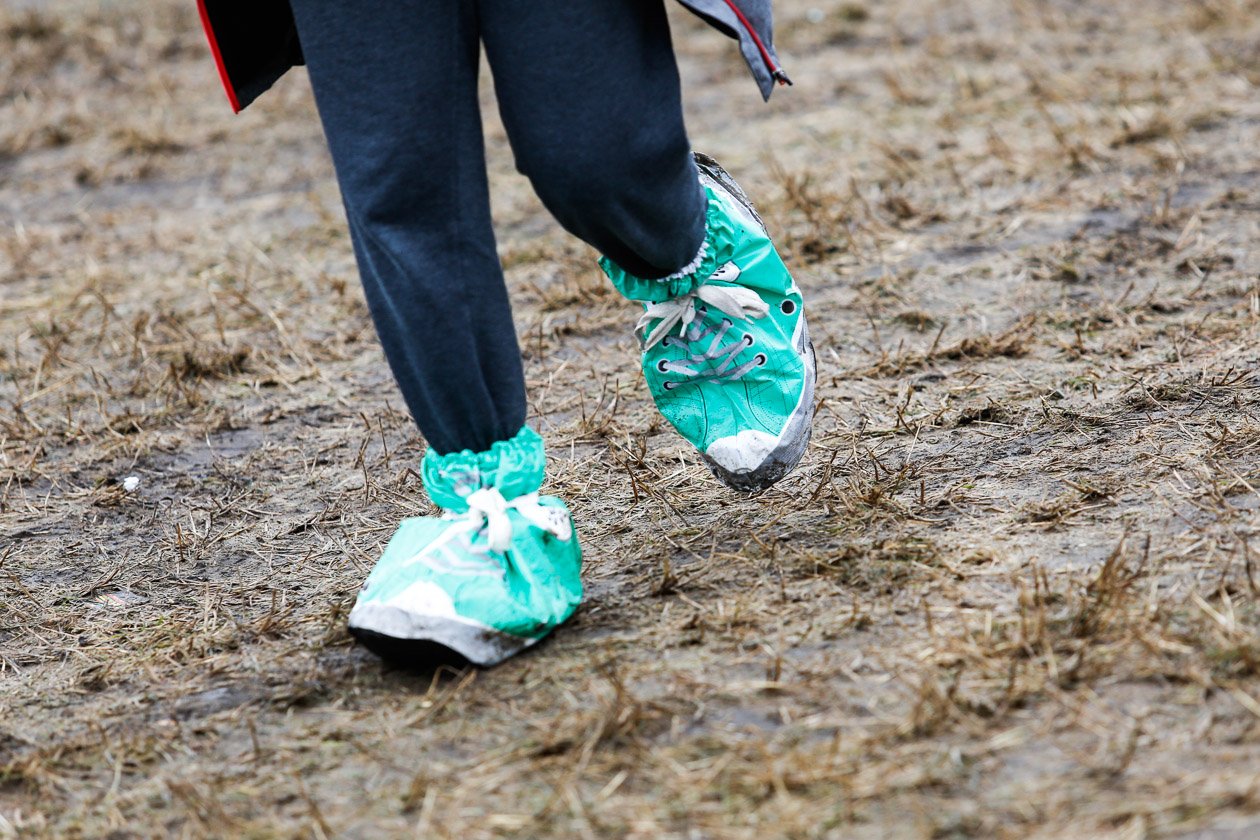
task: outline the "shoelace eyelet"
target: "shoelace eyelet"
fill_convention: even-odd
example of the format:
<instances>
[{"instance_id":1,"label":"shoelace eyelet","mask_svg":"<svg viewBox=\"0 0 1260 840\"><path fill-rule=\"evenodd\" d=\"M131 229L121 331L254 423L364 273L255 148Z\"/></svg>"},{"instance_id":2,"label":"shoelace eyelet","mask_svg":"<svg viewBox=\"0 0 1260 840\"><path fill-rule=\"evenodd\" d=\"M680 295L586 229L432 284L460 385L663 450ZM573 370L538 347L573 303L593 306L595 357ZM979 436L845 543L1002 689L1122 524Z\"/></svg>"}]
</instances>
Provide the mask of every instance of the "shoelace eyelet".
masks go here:
<instances>
[{"instance_id":1,"label":"shoelace eyelet","mask_svg":"<svg viewBox=\"0 0 1260 840\"><path fill-rule=\"evenodd\" d=\"M758 367L766 365L768 361L768 357L764 354L758 354L754 359Z\"/></svg>"},{"instance_id":2,"label":"shoelace eyelet","mask_svg":"<svg viewBox=\"0 0 1260 840\"><path fill-rule=\"evenodd\" d=\"M747 346L751 347L755 344L755 339L752 334L746 333L744 336L744 340Z\"/></svg>"},{"instance_id":3,"label":"shoelace eyelet","mask_svg":"<svg viewBox=\"0 0 1260 840\"><path fill-rule=\"evenodd\" d=\"M796 305L794 301L790 300L784 300L780 305L780 309L783 314L790 315L796 311Z\"/></svg>"}]
</instances>

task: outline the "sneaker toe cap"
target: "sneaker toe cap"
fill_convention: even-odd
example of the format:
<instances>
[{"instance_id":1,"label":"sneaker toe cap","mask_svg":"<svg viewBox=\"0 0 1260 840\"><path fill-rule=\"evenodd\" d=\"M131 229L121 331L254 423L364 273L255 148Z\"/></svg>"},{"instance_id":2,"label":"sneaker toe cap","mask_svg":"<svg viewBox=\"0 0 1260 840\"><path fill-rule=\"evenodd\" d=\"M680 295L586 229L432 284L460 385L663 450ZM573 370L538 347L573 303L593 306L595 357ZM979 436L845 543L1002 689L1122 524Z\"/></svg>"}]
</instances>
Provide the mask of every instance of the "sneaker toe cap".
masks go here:
<instances>
[{"instance_id":1,"label":"sneaker toe cap","mask_svg":"<svg viewBox=\"0 0 1260 840\"><path fill-rule=\"evenodd\" d=\"M710 461L730 473L747 473L758 469L772 454L779 443L778 438L763 431L745 429L736 434L721 438L710 444L705 453Z\"/></svg>"}]
</instances>

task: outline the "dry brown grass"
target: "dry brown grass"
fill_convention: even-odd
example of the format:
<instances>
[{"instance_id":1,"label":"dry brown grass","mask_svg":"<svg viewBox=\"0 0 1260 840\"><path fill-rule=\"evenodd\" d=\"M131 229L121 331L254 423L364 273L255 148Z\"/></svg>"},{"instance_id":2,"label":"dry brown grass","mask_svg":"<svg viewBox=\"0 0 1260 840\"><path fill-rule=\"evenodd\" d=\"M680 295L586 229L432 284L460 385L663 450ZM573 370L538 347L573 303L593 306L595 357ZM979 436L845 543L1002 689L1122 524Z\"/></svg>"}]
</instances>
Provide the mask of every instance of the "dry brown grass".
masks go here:
<instances>
[{"instance_id":1,"label":"dry brown grass","mask_svg":"<svg viewBox=\"0 0 1260 840\"><path fill-rule=\"evenodd\" d=\"M388 378L355 277L336 192L304 78L296 73L241 118L228 116L189 4L115 0L84 12L72 3L26 4L0 10L0 836L298 836L804 838L1250 837L1260 831L1260 379L1260 233L1256 226L1260 6L1253 0L1157 0L1117 13L1113 3L779 1L779 41L798 85L762 107L728 44L686 17L676 17L694 141L740 175L779 238L808 294L821 369L815 445L798 474L753 499L725 493L655 414L633 360L633 308L609 291L585 250L555 229L514 172L501 128L487 129L497 217L531 388L531 413L553 453L550 487L573 505L586 551L587 606L541 649L489 672L391 670L352 644L343 625L356 588L400 517L431 512L414 471L423 448Z\"/></svg>"}]
</instances>

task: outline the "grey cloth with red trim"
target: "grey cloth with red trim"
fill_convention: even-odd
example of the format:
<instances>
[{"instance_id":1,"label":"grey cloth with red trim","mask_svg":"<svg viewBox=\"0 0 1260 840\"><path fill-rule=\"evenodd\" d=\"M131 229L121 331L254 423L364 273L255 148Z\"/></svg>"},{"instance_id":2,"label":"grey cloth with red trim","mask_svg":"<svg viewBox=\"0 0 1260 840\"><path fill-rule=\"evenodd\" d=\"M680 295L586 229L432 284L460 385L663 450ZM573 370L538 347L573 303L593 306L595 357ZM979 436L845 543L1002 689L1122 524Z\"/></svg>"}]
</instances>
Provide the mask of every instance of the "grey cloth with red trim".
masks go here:
<instances>
[{"instance_id":1,"label":"grey cloth with red trim","mask_svg":"<svg viewBox=\"0 0 1260 840\"><path fill-rule=\"evenodd\" d=\"M773 46L772 10L770 0L679 0L689 9L726 34L739 40L741 51L764 97L767 101L776 84L792 84L782 68Z\"/></svg>"},{"instance_id":2,"label":"grey cloth with red trim","mask_svg":"<svg viewBox=\"0 0 1260 840\"><path fill-rule=\"evenodd\" d=\"M288 0L197 0L203 24L230 102L234 110L240 111L270 87L292 66L304 63ZM771 0L679 0L689 9L727 35L738 39L740 47L764 98L768 99L776 83L791 84L780 65L773 46Z\"/></svg>"}]
</instances>

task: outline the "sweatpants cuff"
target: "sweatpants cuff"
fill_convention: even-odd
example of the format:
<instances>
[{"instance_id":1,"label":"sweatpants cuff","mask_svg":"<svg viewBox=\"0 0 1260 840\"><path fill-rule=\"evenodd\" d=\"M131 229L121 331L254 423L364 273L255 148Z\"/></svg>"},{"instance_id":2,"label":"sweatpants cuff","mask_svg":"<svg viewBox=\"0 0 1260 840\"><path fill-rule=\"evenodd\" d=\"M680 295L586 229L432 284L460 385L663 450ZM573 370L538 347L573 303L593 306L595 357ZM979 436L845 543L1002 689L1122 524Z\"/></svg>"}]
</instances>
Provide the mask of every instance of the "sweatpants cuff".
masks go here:
<instances>
[{"instance_id":1,"label":"sweatpants cuff","mask_svg":"<svg viewBox=\"0 0 1260 840\"><path fill-rule=\"evenodd\" d=\"M697 254L691 263L671 275L656 279L645 279L627 272L606 256L601 258L599 265L620 293L629 299L646 303L656 303L688 295L710 278L720 266L729 261L735 253L736 230L720 200L709 187L705 187L707 197L705 237Z\"/></svg>"},{"instance_id":2,"label":"sweatpants cuff","mask_svg":"<svg viewBox=\"0 0 1260 840\"><path fill-rule=\"evenodd\" d=\"M469 510L466 498L479 489L495 487L507 501L537 491L542 485L545 469L545 452L542 437L525 425L511 440L495 442L490 449L480 452L468 450L440 455L430 449L423 458L421 472L424 485L432 501L441 508L457 513Z\"/></svg>"}]
</instances>

